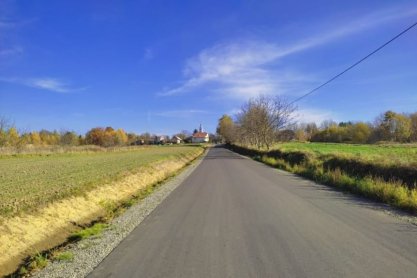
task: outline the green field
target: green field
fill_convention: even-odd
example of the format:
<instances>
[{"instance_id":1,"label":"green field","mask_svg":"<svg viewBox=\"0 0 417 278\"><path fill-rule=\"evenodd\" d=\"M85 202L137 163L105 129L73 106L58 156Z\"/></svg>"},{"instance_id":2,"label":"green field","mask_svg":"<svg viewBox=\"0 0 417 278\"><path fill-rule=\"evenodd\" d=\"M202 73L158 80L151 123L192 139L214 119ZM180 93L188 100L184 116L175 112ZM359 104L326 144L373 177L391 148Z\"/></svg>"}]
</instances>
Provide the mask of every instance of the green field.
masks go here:
<instances>
[{"instance_id":1,"label":"green field","mask_svg":"<svg viewBox=\"0 0 417 278\"><path fill-rule=\"evenodd\" d=\"M403 165L412 165L417 166L417 145L396 144L378 145L340 144L342 143L305 143L291 142L289 143L283 143L275 145L273 149L279 149L283 151L308 151L320 156L329 154L350 156L364 160L387 164L395 164L399 163Z\"/></svg>"},{"instance_id":2,"label":"green field","mask_svg":"<svg viewBox=\"0 0 417 278\"><path fill-rule=\"evenodd\" d=\"M153 147L121 148L120 150L93 152L79 152L52 154L38 154L7 156L0 157L0 216L8 216L15 215L21 212L31 210L55 200L61 199L71 195L80 194L95 187L118 179L126 175L137 172L138 168L166 159L172 159L198 152L201 147L195 146L157 146Z\"/></svg>"}]
</instances>

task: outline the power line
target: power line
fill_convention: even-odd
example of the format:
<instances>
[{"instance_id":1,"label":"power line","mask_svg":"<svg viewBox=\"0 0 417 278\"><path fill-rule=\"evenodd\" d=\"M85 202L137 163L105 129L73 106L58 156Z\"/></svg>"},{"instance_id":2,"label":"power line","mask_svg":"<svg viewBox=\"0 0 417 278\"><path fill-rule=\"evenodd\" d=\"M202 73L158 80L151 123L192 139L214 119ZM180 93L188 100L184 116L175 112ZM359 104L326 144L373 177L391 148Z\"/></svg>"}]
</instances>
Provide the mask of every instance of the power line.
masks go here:
<instances>
[{"instance_id":1,"label":"power line","mask_svg":"<svg viewBox=\"0 0 417 278\"><path fill-rule=\"evenodd\" d=\"M417 26L417 22L416 22L410 26L382 45L361 59L353 64L343 71L333 77L327 81L315 88L303 95L297 98L288 104L290 104L290 105L301 100L302 99L308 96L339 77L345 73L358 65L367 59L371 56L376 53L389 44L410 30L414 27Z\"/></svg>"}]
</instances>

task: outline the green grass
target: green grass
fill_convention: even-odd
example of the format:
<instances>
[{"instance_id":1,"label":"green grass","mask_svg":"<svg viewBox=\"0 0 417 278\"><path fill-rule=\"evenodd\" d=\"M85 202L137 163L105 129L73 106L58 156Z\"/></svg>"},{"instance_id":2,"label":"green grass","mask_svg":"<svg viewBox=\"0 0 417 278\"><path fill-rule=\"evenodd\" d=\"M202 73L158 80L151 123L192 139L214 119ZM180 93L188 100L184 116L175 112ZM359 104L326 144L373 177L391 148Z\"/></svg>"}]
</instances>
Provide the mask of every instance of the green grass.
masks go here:
<instances>
[{"instance_id":1,"label":"green grass","mask_svg":"<svg viewBox=\"0 0 417 278\"><path fill-rule=\"evenodd\" d=\"M29 269L33 270L34 269L42 269L46 267L48 263L48 259L47 255L39 253L33 257L30 264L29 265Z\"/></svg>"},{"instance_id":2,"label":"green grass","mask_svg":"<svg viewBox=\"0 0 417 278\"><path fill-rule=\"evenodd\" d=\"M58 253L54 258L59 261L72 261L74 259L74 255L73 253L69 251L65 251L65 252Z\"/></svg>"},{"instance_id":3,"label":"green grass","mask_svg":"<svg viewBox=\"0 0 417 278\"><path fill-rule=\"evenodd\" d=\"M0 216L7 217L13 216L22 212L33 211L53 201L80 194L96 187L119 179L127 175L136 173L140 167L149 165L162 160L173 159L189 155L198 151L200 147L196 146L157 146L153 147L125 148L102 152L78 152L49 154L21 154L14 156L0 156Z\"/></svg>"},{"instance_id":4,"label":"green grass","mask_svg":"<svg viewBox=\"0 0 417 278\"><path fill-rule=\"evenodd\" d=\"M326 185L334 186L342 190L347 191L395 206L402 209L413 212L417 212L417 189L410 189L402 184L401 182L395 181L387 182L379 178L371 177L362 178L354 177L345 173L339 169L331 170L325 170L319 165L293 165L281 159L276 159L265 155L257 159L258 160L270 166L294 173L299 175Z\"/></svg>"},{"instance_id":5,"label":"green grass","mask_svg":"<svg viewBox=\"0 0 417 278\"><path fill-rule=\"evenodd\" d=\"M279 149L283 151L307 151L315 154L319 156L324 155L340 155L349 156L363 160L370 161L375 161L379 163L389 164L413 165L417 166L417 144L390 144L380 145L358 144L325 143L306 143L290 142L288 143L282 143L274 145L274 149Z\"/></svg>"},{"instance_id":6,"label":"green grass","mask_svg":"<svg viewBox=\"0 0 417 278\"><path fill-rule=\"evenodd\" d=\"M105 229L109 226L108 225L104 223L97 223L92 226L84 229L83 229L72 234L69 238L70 241L76 241L84 239L91 237L100 235L103 231Z\"/></svg>"}]
</instances>

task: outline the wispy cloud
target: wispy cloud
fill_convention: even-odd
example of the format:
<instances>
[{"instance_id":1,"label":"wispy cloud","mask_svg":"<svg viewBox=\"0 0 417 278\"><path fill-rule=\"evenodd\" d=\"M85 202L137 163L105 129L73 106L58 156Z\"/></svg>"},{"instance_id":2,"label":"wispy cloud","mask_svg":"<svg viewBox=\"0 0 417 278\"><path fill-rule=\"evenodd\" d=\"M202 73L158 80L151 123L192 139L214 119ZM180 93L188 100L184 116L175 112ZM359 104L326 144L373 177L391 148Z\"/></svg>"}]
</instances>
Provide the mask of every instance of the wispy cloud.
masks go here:
<instances>
[{"instance_id":1,"label":"wispy cloud","mask_svg":"<svg viewBox=\"0 0 417 278\"><path fill-rule=\"evenodd\" d=\"M22 19L15 15L16 6L16 1L1 0L0 3L0 57L4 59L17 55L22 53L24 49L17 40L19 37L18 33L21 28L30 24L36 20L36 18Z\"/></svg>"},{"instance_id":2,"label":"wispy cloud","mask_svg":"<svg viewBox=\"0 0 417 278\"><path fill-rule=\"evenodd\" d=\"M334 112L327 110L308 108L299 108L296 112L295 117L294 117L296 121L303 123L309 123L313 122L317 124L319 124L327 120L332 120L339 121L339 116Z\"/></svg>"},{"instance_id":3,"label":"wispy cloud","mask_svg":"<svg viewBox=\"0 0 417 278\"><path fill-rule=\"evenodd\" d=\"M190 117L197 114L210 114L210 112L204 110L192 109L185 109L183 110L172 110L156 112L152 112L151 114L155 116L163 117L176 118L185 118Z\"/></svg>"},{"instance_id":4,"label":"wispy cloud","mask_svg":"<svg viewBox=\"0 0 417 278\"><path fill-rule=\"evenodd\" d=\"M284 46L259 40L250 40L219 44L201 51L198 55L187 60L184 69L184 75L185 79L180 86L164 90L157 95L170 96L186 93L206 85L212 91L223 96L237 98L247 98L262 94L288 94L294 91L293 85L306 86L318 81L317 77L294 72L280 72L270 66L285 57L311 48L316 47L393 20L412 16L417 14L417 9L400 10L396 9L375 12L335 29L321 33L288 46Z\"/></svg>"},{"instance_id":5,"label":"wispy cloud","mask_svg":"<svg viewBox=\"0 0 417 278\"><path fill-rule=\"evenodd\" d=\"M68 83L56 78L45 77L43 78L28 78L24 79L20 78L0 78L0 81L18 84L35 88L40 89L51 91L58 93L69 93L73 92L82 91L88 87L74 87L69 84Z\"/></svg>"},{"instance_id":6,"label":"wispy cloud","mask_svg":"<svg viewBox=\"0 0 417 278\"><path fill-rule=\"evenodd\" d=\"M33 78L35 79L31 79L27 80L27 85L30 86L37 88L48 90L61 93L67 93L73 91L74 89L68 87L68 84L65 83L58 79L50 78Z\"/></svg>"}]
</instances>

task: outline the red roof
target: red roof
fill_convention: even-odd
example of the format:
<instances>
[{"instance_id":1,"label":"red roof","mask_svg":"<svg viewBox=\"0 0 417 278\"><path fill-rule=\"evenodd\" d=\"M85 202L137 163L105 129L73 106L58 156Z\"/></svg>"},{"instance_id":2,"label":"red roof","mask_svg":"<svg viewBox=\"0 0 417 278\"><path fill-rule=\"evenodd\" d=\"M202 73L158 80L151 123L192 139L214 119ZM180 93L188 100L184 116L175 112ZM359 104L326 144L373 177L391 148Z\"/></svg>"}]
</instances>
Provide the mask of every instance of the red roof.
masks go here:
<instances>
[{"instance_id":1,"label":"red roof","mask_svg":"<svg viewBox=\"0 0 417 278\"><path fill-rule=\"evenodd\" d=\"M208 135L208 133L204 132L196 132L198 133L194 133L193 136L195 138L206 138Z\"/></svg>"}]
</instances>

